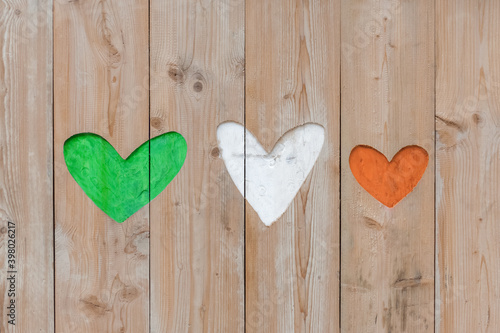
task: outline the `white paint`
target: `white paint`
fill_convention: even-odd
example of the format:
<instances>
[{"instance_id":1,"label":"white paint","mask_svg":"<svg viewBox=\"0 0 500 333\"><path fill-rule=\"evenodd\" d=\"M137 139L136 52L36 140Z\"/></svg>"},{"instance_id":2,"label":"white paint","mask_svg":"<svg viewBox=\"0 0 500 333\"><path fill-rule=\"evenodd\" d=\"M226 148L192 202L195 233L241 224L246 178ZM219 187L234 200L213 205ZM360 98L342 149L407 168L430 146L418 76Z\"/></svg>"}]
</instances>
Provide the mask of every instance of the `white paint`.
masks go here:
<instances>
[{"instance_id":1,"label":"white paint","mask_svg":"<svg viewBox=\"0 0 500 333\"><path fill-rule=\"evenodd\" d=\"M286 210L294 198L313 167L321 151L324 140L324 128L316 124L309 123L290 130L281 137L271 152L267 152L250 132L246 129L246 199L257 213L264 224L268 227L279 218ZM217 130L217 136L222 158L233 181L242 195L244 194L244 170L245 166L244 145L244 137L245 129L242 125L232 122L220 124Z\"/></svg>"}]
</instances>

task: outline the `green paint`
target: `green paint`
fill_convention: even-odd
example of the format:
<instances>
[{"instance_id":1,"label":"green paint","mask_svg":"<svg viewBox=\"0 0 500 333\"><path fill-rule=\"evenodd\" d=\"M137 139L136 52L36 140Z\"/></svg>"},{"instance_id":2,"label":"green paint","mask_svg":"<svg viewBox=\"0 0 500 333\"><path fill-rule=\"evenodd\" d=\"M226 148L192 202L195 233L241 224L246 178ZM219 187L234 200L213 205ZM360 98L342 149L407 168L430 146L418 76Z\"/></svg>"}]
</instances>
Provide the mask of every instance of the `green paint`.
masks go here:
<instances>
[{"instance_id":1,"label":"green paint","mask_svg":"<svg viewBox=\"0 0 500 333\"><path fill-rule=\"evenodd\" d=\"M184 162L187 151L187 145L185 140L179 133L169 132L151 139L140 146L125 160L119 155L110 143L100 136L90 133L83 133L72 136L64 143L64 155L67 167L71 175L93 202L111 218L120 223L124 221L160 194L179 172ZM151 169L148 168L151 162Z\"/></svg>"}]
</instances>

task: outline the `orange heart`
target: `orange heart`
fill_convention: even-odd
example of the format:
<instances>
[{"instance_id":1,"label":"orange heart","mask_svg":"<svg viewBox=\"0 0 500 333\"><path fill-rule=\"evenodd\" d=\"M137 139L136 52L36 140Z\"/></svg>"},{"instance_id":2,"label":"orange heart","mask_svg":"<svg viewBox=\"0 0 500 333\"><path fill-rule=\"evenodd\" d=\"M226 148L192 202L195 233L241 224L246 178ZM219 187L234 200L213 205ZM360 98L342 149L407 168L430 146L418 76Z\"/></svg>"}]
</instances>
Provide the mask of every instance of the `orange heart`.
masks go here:
<instances>
[{"instance_id":1,"label":"orange heart","mask_svg":"<svg viewBox=\"0 0 500 333\"><path fill-rule=\"evenodd\" d=\"M412 191L418 183L426 170L429 158L428 153L422 148L418 146L408 146L401 149L393 158L390 163L382 153L371 147L360 145L352 149L349 159L350 168L354 176L360 185L375 198L386 206L390 208L394 206Z\"/></svg>"}]
</instances>

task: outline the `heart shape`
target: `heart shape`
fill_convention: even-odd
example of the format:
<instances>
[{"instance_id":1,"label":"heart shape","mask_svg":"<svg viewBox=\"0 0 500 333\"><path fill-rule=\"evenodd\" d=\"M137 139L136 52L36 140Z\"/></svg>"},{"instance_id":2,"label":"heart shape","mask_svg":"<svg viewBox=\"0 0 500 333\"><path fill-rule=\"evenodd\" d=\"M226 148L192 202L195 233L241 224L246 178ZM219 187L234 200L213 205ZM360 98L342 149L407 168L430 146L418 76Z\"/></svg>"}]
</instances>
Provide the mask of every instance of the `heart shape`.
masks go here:
<instances>
[{"instance_id":1,"label":"heart shape","mask_svg":"<svg viewBox=\"0 0 500 333\"><path fill-rule=\"evenodd\" d=\"M319 125L310 123L294 128L283 135L269 154L254 136L240 124L232 122L220 124L217 130L217 136L222 158L233 181L240 192L257 213L264 224L268 227L279 218L286 210L294 198L313 167L321 151L324 139L324 128ZM243 181L246 175L246 182Z\"/></svg>"},{"instance_id":2,"label":"heart shape","mask_svg":"<svg viewBox=\"0 0 500 333\"><path fill-rule=\"evenodd\" d=\"M120 223L124 221L160 194L179 172L184 162L187 151L187 145L185 140L179 133L169 132L156 137L144 143L125 159L120 156L110 143L100 136L92 133L80 133L69 138L64 145L64 156L66 164L71 175L91 200L103 211L114 220Z\"/></svg>"},{"instance_id":3,"label":"heart shape","mask_svg":"<svg viewBox=\"0 0 500 333\"><path fill-rule=\"evenodd\" d=\"M401 149L393 158L390 163L382 153L371 147L361 145L356 147L351 151L349 162L352 173L360 185L375 198L383 204L390 208L394 206L414 189L425 172L429 158L428 153L422 148L418 146L408 146Z\"/></svg>"}]
</instances>

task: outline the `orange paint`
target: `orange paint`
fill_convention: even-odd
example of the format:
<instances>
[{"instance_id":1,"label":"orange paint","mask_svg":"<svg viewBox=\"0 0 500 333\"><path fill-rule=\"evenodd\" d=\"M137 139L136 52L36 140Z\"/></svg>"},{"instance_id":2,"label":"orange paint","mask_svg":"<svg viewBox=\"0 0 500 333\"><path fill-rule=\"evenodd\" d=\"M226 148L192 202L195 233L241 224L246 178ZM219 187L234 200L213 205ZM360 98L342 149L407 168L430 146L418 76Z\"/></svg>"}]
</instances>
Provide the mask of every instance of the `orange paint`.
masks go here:
<instances>
[{"instance_id":1,"label":"orange paint","mask_svg":"<svg viewBox=\"0 0 500 333\"><path fill-rule=\"evenodd\" d=\"M351 152L349 159L350 168L354 176L360 185L376 199L388 207L393 207L413 190L420 180L426 169L429 158L428 153L422 148L418 146L407 146L400 150L393 158L390 163L382 153L371 147L359 145L355 147Z\"/></svg>"}]
</instances>

